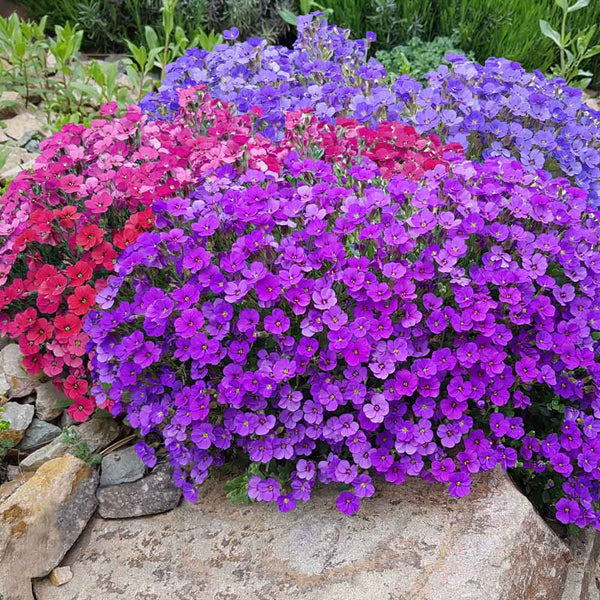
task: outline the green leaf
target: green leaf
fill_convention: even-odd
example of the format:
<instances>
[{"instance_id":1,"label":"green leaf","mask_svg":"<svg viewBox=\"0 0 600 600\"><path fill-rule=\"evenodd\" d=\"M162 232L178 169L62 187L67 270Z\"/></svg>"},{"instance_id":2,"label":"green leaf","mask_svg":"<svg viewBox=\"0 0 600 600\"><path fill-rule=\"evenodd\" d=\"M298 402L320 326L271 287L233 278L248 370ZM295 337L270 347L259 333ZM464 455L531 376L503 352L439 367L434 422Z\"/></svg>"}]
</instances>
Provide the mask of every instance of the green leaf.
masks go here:
<instances>
[{"instance_id":1,"label":"green leaf","mask_svg":"<svg viewBox=\"0 0 600 600\"><path fill-rule=\"evenodd\" d=\"M154 48L162 46L159 41L158 36L154 29L150 26L146 25L144 30L145 34L146 43L149 49L153 49Z\"/></svg>"},{"instance_id":2,"label":"green leaf","mask_svg":"<svg viewBox=\"0 0 600 600\"><path fill-rule=\"evenodd\" d=\"M569 7L568 6L568 0L555 0L555 4L563 10L563 11L567 11Z\"/></svg>"},{"instance_id":3,"label":"green leaf","mask_svg":"<svg viewBox=\"0 0 600 600\"><path fill-rule=\"evenodd\" d=\"M296 26L297 15L290 10L286 8L280 8L278 11L279 16L287 23L293 26Z\"/></svg>"},{"instance_id":4,"label":"green leaf","mask_svg":"<svg viewBox=\"0 0 600 600\"><path fill-rule=\"evenodd\" d=\"M600 45L596 45L591 48L587 49L583 57L585 59L590 58L599 54L600 54Z\"/></svg>"},{"instance_id":5,"label":"green leaf","mask_svg":"<svg viewBox=\"0 0 600 600\"><path fill-rule=\"evenodd\" d=\"M65 399L58 401L53 407L54 410L63 410L69 408L73 403L74 402L70 399L66 398Z\"/></svg>"},{"instance_id":6,"label":"green leaf","mask_svg":"<svg viewBox=\"0 0 600 600\"><path fill-rule=\"evenodd\" d=\"M552 28L550 24L547 21L540 19L539 23L542 34L547 37L554 41L555 44L560 47L562 46L560 36L558 32Z\"/></svg>"},{"instance_id":7,"label":"green leaf","mask_svg":"<svg viewBox=\"0 0 600 600\"><path fill-rule=\"evenodd\" d=\"M590 0L578 0L575 4L569 7L568 6L567 12L570 13L579 10L588 6L590 2Z\"/></svg>"}]
</instances>

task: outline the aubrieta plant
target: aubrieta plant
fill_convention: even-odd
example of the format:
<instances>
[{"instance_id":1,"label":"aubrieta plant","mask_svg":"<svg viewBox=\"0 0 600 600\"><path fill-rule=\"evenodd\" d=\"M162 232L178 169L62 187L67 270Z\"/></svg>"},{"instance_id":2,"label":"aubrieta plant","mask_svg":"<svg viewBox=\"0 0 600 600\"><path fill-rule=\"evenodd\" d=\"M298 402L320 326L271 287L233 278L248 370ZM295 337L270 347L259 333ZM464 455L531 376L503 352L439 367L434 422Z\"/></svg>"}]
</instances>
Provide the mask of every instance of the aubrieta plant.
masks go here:
<instances>
[{"instance_id":1,"label":"aubrieta plant","mask_svg":"<svg viewBox=\"0 0 600 600\"><path fill-rule=\"evenodd\" d=\"M264 40L256 39L216 47L213 53L192 49L166 69L167 75L158 93L148 95L140 105L157 119L171 118L177 109L177 90L200 83L206 85L213 96L233 102L241 114L260 107L262 114L256 125L264 135L273 139L281 138L285 111L311 107L320 119L333 121L337 116L350 116L367 125L374 125L383 120L397 121L413 125L421 133L435 132L444 143L459 142L465 146L469 158L476 159L498 156L515 157L533 171L542 167L556 176L566 176L578 186L589 191L589 203L600 206L600 114L585 105L581 91L568 87L562 79L547 80L541 72L528 73L517 63L502 59L489 58L484 67L463 57L449 54L450 68L443 65L429 75L426 87L408 75L399 76L391 85L382 65L366 55L374 36L368 35L366 40L349 40L349 32L327 24L323 19L308 15L298 19L298 38L292 49L268 45Z\"/></svg>"},{"instance_id":2,"label":"aubrieta plant","mask_svg":"<svg viewBox=\"0 0 600 600\"><path fill-rule=\"evenodd\" d=\"M283 512L310 498L315 483L342 485L336 507L352 515L373 492L377 476L398 485L411 476L446 483L452 496L468 495L473 474L494 468L519 469L532 482L543 482L545 499L561 522L600 527L600 365L597 361L600 324L600 223L587 211L586 194L564 178L556 179L501 156L477 163L460 159L453 148L436 149L437 139L418 138L414 130L390 123L373 130L346 118L332 125L302 111L286 115L281 142L267 147L261 134L246 135L245 146L255 139L273 161L261 165L248 149L233 160L218 160L198 177L197 185L154 204L155 230L143 234L123 252L84 329L89 334L94 395L149 439L136 445L141 458L151 467L164 447L186 498L193 501L212 468L230 462L249 464L241 481L249 499L276 503ZM187 92L174 123L183 131L205 133L211 105L203 99L199 108ZM406 161L409 147L426 155Z\"/></svg>"},{"instance_id":3,"label":"aubrieta plant","mask_svg":"<svg viewBox=\"0 0 600 600\"><path fill-rule=\"evenodd\" d=\"M139 233L153 225L153 215L149 207L152 197L149 190L143 193L137 188L133 195L129 187L137 185L130 179L131 171L123 165L127 157L145 151L136 143L141 116L136 108L118 120L110 117L116 108L114 104L103 109L107 118L95 121L91 129L71 123L40 145L41 154L33 171L23 171L9 186L0 207L0 334L16 339L24 356L23 366L30 373L48 378L72 400L67 412L77 421L85 421L97 407L94 398L89 395L86 348L89 337L82 330L83 322L113 268L119 251L135 240Z\"/></svg>"}]
</instances>

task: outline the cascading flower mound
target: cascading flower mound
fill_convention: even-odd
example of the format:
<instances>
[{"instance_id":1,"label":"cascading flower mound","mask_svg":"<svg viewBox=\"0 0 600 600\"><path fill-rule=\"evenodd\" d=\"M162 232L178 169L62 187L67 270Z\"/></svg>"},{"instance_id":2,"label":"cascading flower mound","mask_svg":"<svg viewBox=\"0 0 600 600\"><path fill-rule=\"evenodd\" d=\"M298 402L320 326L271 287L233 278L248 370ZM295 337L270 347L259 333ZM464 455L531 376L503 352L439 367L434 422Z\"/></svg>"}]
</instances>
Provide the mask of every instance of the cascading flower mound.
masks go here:
<instances>
[{"instance_id":1,"label":"cascading flower mound","mask_svg":"<svg viewBox=\"0 0 600 600\"><path fill-rule=\"evenodd\" d=\"M230 488L232 494L277 503L283 512L308 499L316 482L342 484L336 506L351 515L374 490L374 475L399 485L409 476L447 483L452 496L468 495L472 474L494 468L521 468L531 484L548 483L545 498L562 522L598 526L600 513L600 365L597 361L600 324L600 222L586 209L586 192L502 156L477 163L457 159L454 148L441 148L436 139L419 139L413 130L397 124L370 129L348 120L328 125L303 112L287 114L281 144L245 131L238 154L217 159L197 176L197 183L154 203L156 226L125 249L84 328L89 336L94 395L148 438L136 448L149 466L164 447L186 498L194 501L211 468L232 460L249 466ZM175 121L182 147L195 146L211 153L204 123L205 100L198 110L187 95ZM271 163L257 163L252 143L258 143Z\"/></svg>"},{"instance_id":2,"label":"cascading flower mound","mask_svg":"<svg viewBox=\"0 0 600 600\"><path fill-rule=\"evenodd\" d=\"M573 183L589 191L589 203L600 206L600 114L586 105L581 91L568 87L562 79L547 80L541 72L528 73L517 63L503 59L490 58L483 67L461 56L447 55L452 67L441 66L429 75L426 87L406 74L390 82L382 65L373 59L367 60L367 51L372 40L350 40L350 32L327 24L325 20L308 15L298 19L298 38L292 49L268 45L266 41L254 39L217 47L214 52L191 50L167 68L167 75L158 93L147 96L141 103L144 110L157 119L169 118L176 113L179 89L198 84L205 84L212 95L235 104L240 114L258 109L262 112L255 126L269 138L280 139L286 111L312 107L320 119L333 120L339 116L350 116L367 125L375 125L384 119L413 125L420 133L436 133L444 143L459 142L467 148L469 158L504 156L517 158L531 170L545 168L557 176L568 176Z\"/></svg>"}]
</instances>

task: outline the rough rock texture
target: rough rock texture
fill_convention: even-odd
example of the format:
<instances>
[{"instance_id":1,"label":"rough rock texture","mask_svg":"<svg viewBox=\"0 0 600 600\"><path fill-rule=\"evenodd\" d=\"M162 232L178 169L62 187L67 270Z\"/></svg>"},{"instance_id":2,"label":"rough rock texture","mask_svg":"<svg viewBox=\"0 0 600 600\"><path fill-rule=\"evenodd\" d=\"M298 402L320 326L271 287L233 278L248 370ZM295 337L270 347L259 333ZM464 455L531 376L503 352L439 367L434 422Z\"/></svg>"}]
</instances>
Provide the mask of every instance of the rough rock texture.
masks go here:
<instances>
[{"instance_id":1,"label":"rough rock texture","mask_svg":"<svg viewBox=\"0 0 600 600\"><path fill-rule=\"evenodd\" d=\"M5 146L9 149L9 153L5 163L0 170L0 181L5 182L14 178L23 170L32 168L39 153L40 152L31 152L26 148L10 146Z\"/></svg>"},{"instance_id":2,"label":"rough rock texture","mask_svg":"<svg viewBox=\"0 0 600 600\"><path fill-rule=\"evenodd\" d=\"M178 505L181 498L181 490L174 485L172 477L172 469L167 465L158 465L153 472L138 481L99 488L97 492L98 506L98 511L101 516L108 519L135 517L160 513L172 510Z\"/></svg>"},{"instance_id":3,"label":"rough rock texture","mask_svg":"<svg viewBox=\"0 0 600 600\"><path fill-rule=\"evenodd\" d=\"M10 386L6 377L3 373L0 372L0 396L5 396L9 393L10 389Z\"/></svg>"},{"instance_id":4,"label":"rough rock texture","mask_svg":"<svg viewBox=\"0 0 600 600\"><path fill-rule=\"evenodd\" d=\"M24 101L17 91L5 91L0 94L0 119L8 119L15 116L24 110Z\"/></svg>"},{"instance_id":5,"label":"rough rock texture","mask_svg":"<svg viewBox=\"0 0 600 600\"><path fill-rule=\"evenodd\" d=\"M98 481L97 472L86 463L69 455L44 464L38 472L0 504L0 598L26 600L33 599L30 578L46 576L59 564L68 550L77 539L94 511L96 505L95 492Z\"/></svg>"},{"instance_id":6,"label":"rough rock texture","mask_svg":"<svg viewBox=\"0 0 600 600\"><path fill-rule=\"evenodd\" d=\"M55 408L56 404L67 399L66 395L59 391L52 382L47 382L40 385L35 388L36 394L35 404L36 416L45 421L51 421L57 418L65 410L61 408Z\"/></svg>"},{"instance_id":7,"label":"rough rock texture","mask_svg":"<svg viewBox=\"0 0 600 600\"><path fill-rule=\"evenodd\" d=\"M102 487L137 481L143 477L146 469L144 464L133 447L129 447L110 453L103 458L102 463L100 482L100 487Z\"/></svg>"},{"instance_id":8,"label":"rough rock texture","mask_svg":"<svg viewBox=\"0 0 600 600\"><path fill-rule=\"evenodd\" d=\"M354 517L345 517L335 510L335 489L320 489L311 502L287 514L279 513L276 506L259 503L248 506L232 506L226 498L220 482L206 487L197 506L185 503L170 513L132 520L106 521L95 517L64 562L73 569L74 580L57 590L46 579L35 584L37 600L121 600L125 598L184 600L199 598L206 600L560 600L570 553L503 473L494 471L478 477L470 497L454 501L440 486L414 481L398 487L380 484L382 489Z\"/></svg>"},{"instance_id":9,"label":"rough rock texture","mask_svg":"<svg viewBox=\"0 0 600 600\"><path fill-rule=\"evenodd\" d=\"M0 504L2 503L20 487L30 478L35 474L31 472L21 474L14 478L0 485Z\"/></svg>"},{"instance_id":10,"label":"rough rock texture","mask_svg":"<svg viewBox=\"0 0 600 600\"><path fill-rule=\"evenodd\" d=\"M569 566L562 600L600 600L600 590L598 585L600 549L600 533L591 529L587 531L582 531L568 539L568 545L571 550L573 559Z\"/></svg>"},{"instance_id":11,"label":"rough rock texture","mask_svg":"<svg viewBox=\"0 0 600 600\"><path fill-rule=\"evenodd\" d=\"M118 437L120 430L118 423L111 419L101 418L92 418L92 419L80 425L69 428L76 431L79 440L87 443L90 452L96 452L106 447ZM62 440L62 438L57 438L49 444L32 453L21 462L21 467L25 470L34 470L48 461L63 455L67 452L69 448Z\"/></svg>"},{"instance_id":12,"label":"rough rock texture","mask_svg":"<svg viewBox=\"0 0 600 600\"><path fill-rule=\"evenodd\" d=\"M7 440L12 440L13 444L17 445L22 439L33 418L34 410L33 406L20 404L16 402L9 402L4 405L0 416L3 420L8 422L9 426L8 430L0 431L0 441Z\"/></svg>"},{"instance_id":13,"label":"rough rock texture","mask_svg":"<svg viewBox=\"0 0 600 600\"><path fill-rule=\"evenodd\" d=\"M10 387L8 395L11 397L22 397L26 396L32 392L37 382L34 376L26 372L22 366L23 355L20 350L18 344L9 344L0 351L0 373L4 374Z\"/></svg>"},{"instance_id":14,"label":"rough rock texture","mask_svg":"<svg viewBox=\"0 0 600 600\"><path fill-rule=\"evenodd\" d=\"M16 141L20 140L25 135L29 133L39 132L43 132L45 128L42 122L33 114L28 112L24 112L4 121L5 126L4 133L9 137Z\"/></svg>"},{"instance_id":15,"label":"rough rock texture","mask_svg":"<svg viewBox=\"0 0 600 600\"><path fill-rule=\"evenodd\" d=\"M19 450L23 452L31 452L51 442L61 434L61 429L53 424L44 421L34 417L33 420L27 430L18 447Z\"/></svg>"}]
</instances>

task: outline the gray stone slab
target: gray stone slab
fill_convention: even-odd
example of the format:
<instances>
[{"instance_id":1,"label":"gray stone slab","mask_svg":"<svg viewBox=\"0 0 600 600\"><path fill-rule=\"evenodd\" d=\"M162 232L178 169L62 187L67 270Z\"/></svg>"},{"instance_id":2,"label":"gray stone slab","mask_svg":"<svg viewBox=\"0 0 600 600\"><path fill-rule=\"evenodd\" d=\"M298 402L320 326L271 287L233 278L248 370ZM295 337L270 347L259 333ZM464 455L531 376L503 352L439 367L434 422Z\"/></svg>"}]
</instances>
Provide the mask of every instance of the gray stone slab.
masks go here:
<instances>
[{"instance_id":1,"label":"gray stone slab","mask_svg":"<svg viewBox=\"0 0 600 600\"><path fill-rule=\"evenodd\" d=\"M208 600L560 600L570 552L502 472L490 472L476 478L470 497L452 500L440 486L414 481L398 487L379 483L380 489L354 517L346 517L335 510L335 489L319 489L312 501L287 514L280 514L275 506L262 503L235 507L226 499L221 482L206 485L197 505L183 504L169 513L128 520L104 520L95 516L63 563L72 568L74 579L58 589L44 579L34 585L38 600L116 600L131 599Z\"/></svg>"}]
</instances>

